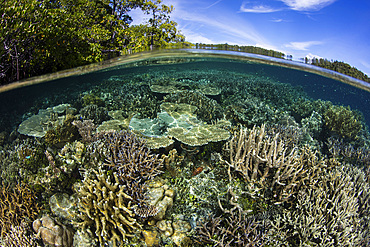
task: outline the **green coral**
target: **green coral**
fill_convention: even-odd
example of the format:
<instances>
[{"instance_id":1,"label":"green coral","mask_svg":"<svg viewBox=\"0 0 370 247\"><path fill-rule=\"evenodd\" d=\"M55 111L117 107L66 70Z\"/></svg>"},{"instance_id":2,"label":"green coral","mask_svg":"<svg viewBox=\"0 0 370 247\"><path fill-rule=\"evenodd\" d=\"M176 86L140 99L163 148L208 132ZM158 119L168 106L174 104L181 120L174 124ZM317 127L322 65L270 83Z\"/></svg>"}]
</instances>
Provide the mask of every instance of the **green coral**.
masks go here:
<instances>
[{"instance_id":1,"label":"green coral","mask_svg":"<svg viewBox=\"0 0 370 247\"><path fill-rule=\"evenodd\" d=\"M82 103L83 107L85 107L89 105L91 105L104 106L104 102L99 96L92 94L85 94L82 99Z\"/></svg>"},{"instance_id":2,"label":"green coral","mask_svg":"<svg viewBox=\"0 0 370 247\"><path fill-rule=\"evenodd\" d=\"M362 121L362 116L357 112L350 109L350 107L338 106L333 105L327 109L324 115L325 124L329 130L334 132L340 135L345 138L354 139L358 136L359 132L363 129Z\"/></svg>"},{"instance_id":3,"label":"green coral","mask_svg":"<svg viewBox=\"0 0 370 247\"><path fill-rule=\"evenodd\" d=\"M71 123L75 120L75 117L72 115L67 114L65 119L62 125L57 125L56 129L52 129L48 130L45 136L45 142L50 145L54 145L63 144L67 142L71 142L75 140L79 137L78 128Z\"/></svg>"}]
</instances>

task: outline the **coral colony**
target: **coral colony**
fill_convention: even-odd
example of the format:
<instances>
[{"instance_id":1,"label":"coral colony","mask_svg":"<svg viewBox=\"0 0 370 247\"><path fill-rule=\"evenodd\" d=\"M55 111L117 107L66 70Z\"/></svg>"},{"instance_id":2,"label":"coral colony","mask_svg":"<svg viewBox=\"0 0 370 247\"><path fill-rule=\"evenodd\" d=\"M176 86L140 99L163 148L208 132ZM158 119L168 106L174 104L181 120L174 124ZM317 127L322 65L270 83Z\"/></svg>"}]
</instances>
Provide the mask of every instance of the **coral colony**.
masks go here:
<instances>
[{"instance_id":1,"label":"coral colony","mask_svg":"<svg viewBox=\"0 0 370 247\"><path fill-rule=\"evenodd\" d=\"M370 134L360 112L325 101L311 99L301 90L262 76L208 68L204 69L178 69L111 75L88 91L78 92L65 104L52 104L35 111L18 124L17 133L1 133L0 144L1 175L0 198L0 212L1 246L78 246L337 246L370 246Z\"/></svg>"}]
</instances>

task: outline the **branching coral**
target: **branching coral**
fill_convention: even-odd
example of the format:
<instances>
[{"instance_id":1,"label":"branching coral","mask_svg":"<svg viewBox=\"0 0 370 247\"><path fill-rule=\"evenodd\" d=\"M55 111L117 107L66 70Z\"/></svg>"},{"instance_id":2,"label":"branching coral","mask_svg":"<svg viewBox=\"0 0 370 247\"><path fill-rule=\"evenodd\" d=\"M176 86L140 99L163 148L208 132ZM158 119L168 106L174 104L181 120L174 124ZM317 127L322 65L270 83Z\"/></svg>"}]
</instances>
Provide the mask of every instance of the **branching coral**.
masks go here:
<instances>
[{"instance_id":1,"label":"branching coral","mask_svg":"<svg viewBox=\"0 0 370 247\"><path fill-rule=\"evenodd\" d=\"M133 237L136 230L141 228L141 226L134 217L135 215L131 205L133 201L132 197L125 193L126 187L120 184L118 173L114 172L110 175L101 169L97 170L91 170L87 172L81 186L78 191L79 199L79 209L82 222L77 224L84 228L93 226L96 230L95 233L98 238L100 243L104 243L108 241L113 241L113 245L116 246L118 242L122 242L128 237Z\"/></svg>"},{"instance_id":2,"label":"branching coral","mask_svg":"<svg viewBox=\"0 0 370 247\"><path fill-rule=\"evenodd\" d=\"M354 176L349 174L348 168L341 167L331 171L321 180L316 188L308 188L299 192L297 203L294 209L278 215L272 222L271 235L279 238L284 242L289 243L295 246L358 246L368 239L368 227L364 228L364 217L363 212L368 211L369 203L369 193L363 190L368 189L368 185L365 186L358 175ZM359 171L354 171L351 173L356 173Z\"/></svg>"},{"instance_id":3,"label":"branching coral","mask_svg":"<svg viewBox=\"0 0 370 247\"><path fill-rule=\"evenodd\" d=\"M100 124L104 121L109 119L108 113L106 109L103 107L99 107L96 105L87 105L87 106L81 109L80 112L81 115L83 119L90 119L94 120L94 123L99 124Z\"/></svg>"},{"instance_id":4,"label":"branching coral","mask_svg":"<svg viewBox=\"0 0 370 247\"><path fill-rule=\"evenodd\" d=\"M17 226L15 226L11 225L11 227L9 231L6 235L2 243L0 240L0 247L36 247L40 246L37 241L35 234L29 234L29 230L27 224L23 223L21 225Z\"/></svg>"},{"instance_id":5,"label":"branching coral","mask_svg":"<svg viewBox=\"0 0 370 247\"><path fill-rule=\"evenodd\" d=\"M270 138L266 133L264 124L260 129L255 127L251 130L245 129L241 129L240 134L233 137L231 141L227 143L226 148L230 154L230 161L226 162L229 166L229 179L232 180L231 168L240 173L247 182L248 190L251 197L262 197L277 204L284 202L293 200L300 186L315 183L326 166L324 162L318 159L316 155L309 148L305 148L299 151L285 146L283 140L278 141L278 134Z\"/></svg>"},{"instance_id":6,"label":"branching coral","mask_svg":"<svg viewBox=\"0 0 370 247\"><path fill-rule=\"evenodd\" d=\"M5 233L10 231L12 225L18 226L25 221L34 220L37 216L41 208L37 204L35 195L26 184L18 184L12 189L11 189L3 184L0 188L0 218L1 236L4 236Z\"/></svg>"},{"instance_id":7,"label":"branching coral","mask_svg":"<svg viewBox=\"0 0 370 247\"><path fill-rule=\"evenodd\" d=\"M197 227L196 243L197 242L203 246L206 244L211 244L214 246L224 247L225 246L241 246L245 247L262 246L266 243L265 232L259 228L263 225L247 218L245 215L238 211L236 211L228 217L210 217L206 223L201 222Z\"/></svg>"},{"instance_id":8,"label":"branching coral","mask_svg":"<svg viewBox=\"0 0 370 247\"><path fill-rule=\"evenodd\" d=\"M96 126L93 121L93 120L88 119L90 120L82 120L84 121L76 120L71 123L78 128L78 131L81 136L83 141L86 142L92 142L93 138L93 132L95 131L96 127Z\"/></svg>"},{"instance_id":9,"label":"branching coral","mask_svg":"<svg viewBox=\"0 0 370 247\"><path fill-rule=\"evenodd\" d=\"M106 156L106 163L104 164L115 170L116 170L121 184L125 185L125 193L131 196L133 200L139 208L148 207L145 202L144 193L145 195L145 182L151 180L156 176L162 172L163 160L159 159L157 155L152 154L149 148L145 144L145 140L137 137L134 133L123 131L119 132L112 131L108 132L100 132L96 137L103 140L107 149ZM137 210L139 213L141 210Z\"/></svg>"},{"instance_id":10,"label":"branching coral","mask_svg":"<svg viewBox=\"0 0 370 247\"><path fill-rule=\"evenodd\" d=\"M346 138L355 139L360 131L364 128L361 122L362 116L357 112L350 109L350 107L336 106L333 105L326 110L324 114L325 123L328 129Z\"/></svg>"}]
</instances>

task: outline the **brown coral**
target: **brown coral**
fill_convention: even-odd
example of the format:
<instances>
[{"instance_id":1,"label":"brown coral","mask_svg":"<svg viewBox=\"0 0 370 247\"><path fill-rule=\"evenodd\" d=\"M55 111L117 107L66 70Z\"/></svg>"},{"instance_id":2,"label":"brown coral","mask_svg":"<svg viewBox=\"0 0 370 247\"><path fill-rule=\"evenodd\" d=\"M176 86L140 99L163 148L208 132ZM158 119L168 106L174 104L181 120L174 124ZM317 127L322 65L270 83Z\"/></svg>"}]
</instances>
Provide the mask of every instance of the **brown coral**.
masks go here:
<instances>
[{"instance_id":1,"label":"brown coral","mask_svg":"<svg viewBox=\"0 0 370 247\"><path fill-rule=\"evenodd\" d=\"M162 172L163 161L156 155L152 154L149 148L145 144L145 140L138 137L133 133L124 131L117 132L113 131L107 132L100 132L97 137L103 140L107 148L105 165L109 166L112 169L117 172L120 183L125 186L125 191L139 207L147 207L144 201L145 185L145 181L149 181Z\"/></svg>"},{"instance_id":2,"label":"brown coral","mask_svg":"<svg viewBox=\"0 0 370 247\"><path fill-rule=\"evenodd\" d=\"M9 232L8 231L2 242L0 240L0 247L38 247L40 246L37 241L35 234L30 234L29 228L27 224L26 223L22 223L22 224L18 226L14 226L12 225Z\"/></svg>"},{"instance_id":3,"label":"brown coral","mask_svg":"<svg viewBox=\"0 0 370 247\"><path fill-rule=\"evenodd\" d=\"M18 184L12 189L11 189L3 184L0 188L0 217L1 237L3 237L6 232L9 232L12 225L17 226L23 222L29 220L34 220L37 216L40 209L36 201L35 194L31 190L26 184Z\"/></svg>"},{"instance_id":4,"label":"brown coral","mask_svg":"<svg viewBox=\"0 0 370 247\"><path fill-rule=\"evenodd\" d=\"M245 129L241 129L240 133L227 143L226 148L229 152L230 156L230 161L226 163L229 165L229 177L232 181L231 168L241 174L248 184L248 192L250 196L257 197L266 198L277 204L287 201L291 201L293 199L301 185L306 185L315 183L326 166L324 162L317 158L316 154L308 148L304 148L298 152L298 150L289 148L285 146L283 140L278 141L278 134L270 138L266 133L264 124L260 129L255 127L251 130Z\"/></svg>"},{"instance_id":5,"label":"brown coral","mask_svg":"<svg viewBox=\"0 0 370 247\"><path fill-rule=\"evenodd\" d=\"M77 224L84 228L89 227L95 228L95 234L98 238L100 243L104 243L108 241L113 241L113 245L117 247L117 243L124 241L128 237L133 237L136 230L141 228L141 226L134 217L135 215L131 205L134 199L125 193L126 187L120 183L117 173L115 171L111 176L101 169L97 170L91 170L85 174L85 177L80 188L78 189L80 218L82 219L82 222Z\"/></svg>"}]
</instances>

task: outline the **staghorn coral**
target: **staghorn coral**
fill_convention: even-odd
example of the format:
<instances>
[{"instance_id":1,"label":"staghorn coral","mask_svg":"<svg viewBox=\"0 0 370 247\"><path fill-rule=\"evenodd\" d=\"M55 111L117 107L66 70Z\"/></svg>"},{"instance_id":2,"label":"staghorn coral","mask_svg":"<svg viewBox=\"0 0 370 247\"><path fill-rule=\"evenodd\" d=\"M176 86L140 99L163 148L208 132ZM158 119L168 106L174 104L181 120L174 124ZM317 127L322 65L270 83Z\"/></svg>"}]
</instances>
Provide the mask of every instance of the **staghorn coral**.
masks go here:
<instances>
[{"instance_id":1,"label":"staghorn coral","mask_svg":"<svg viewBox=\"0 0 370 247\"><path fill-rule=\"evenodd\" d=\"M18 184L13 188L11 189L3 184L0 188L0 219L1 237L3 237L6 232L9 232L12 225L17 226L26 221L34 220L37 216L40 210L40 208L36 201L36 196L26 184Z\"/></svg>"},{"instance_id":2,"label":"staghorn coral","mask_svg":"<svg viewBox=\"0 0 370 247\"><path fill-rule=\"evenodd\" d=\"M0 247L38 247L40 246L37 241L35 234L30 234L30 231L28 225L24 223L20 224L22 225L17 226L11 225L9 232L7 232L2 243L0 240Z\"/></svg>"},{"instance_id":3,"label":"staghorn coral","mask_svg":"<svg viewBox=\"0 0 370 247\"><path fill-rule=\"evenodd\" d=\"M101 244L111 241L113 242L113 246L117 246L129 237L133 237L136 230L141 229L141 225L136 221L132 206L133 198L125 193L126 187L120 184L118 172L108 173L101 169L97 170L89 170L85 173L83 181L79 188L76 188L79 199L78 207L80 212L79 216L83 221L76 224L83 227L83 229L90 227L95 228L95 234Z\"/></svg>"},{"instance_id":4,"label":"staghorn coral","mask_svg":"<svg viewBox=\"0 0 370 247\"><path fill-rule=\"evenodd\" d=\"M349 108L351 107L337 106L333 105L325 111L323 116L325 121L326 126L329 130L334 132L345 138L354 139L358 136L359 132L363 129L362 121L362 117L359 112L354 111Z\"/></svg>"},{"instance_id":5,"label":"staghorn coral","mask_svg":"<svg viewBox=\"0 0 370 247\"><path fill-rule=\"evenodd\" d=\"M290 211L285 210L281 213L274 216L272 221L270 235L274 238L278 238L281 243L288 243L292 246L366 246L369 242L368 212L369 208L369 199L368 184L363 184L363 176L359 174L359 170L354 170L349 167L341 166L327 173L318 184L317 188L309 188L299 191L295 207Z\"/></svg>"},{"instance_id":6,"label":"staghorn coral","mask_svg":"<svg viewBox=\"0 0 370 247\"><path fill-rule=\"evenodd\" d=\"M360 147L356 148L354 145L346 143L343 139L337 139L333 137L329 137L327 141L328 150L330 155L331 156L339 160L344 162L358 165L366 168L370 166L370 149L364 147Z\"/></svg>"},{"instance_id":7,"label":"staghorn coral","mask_svg":"<svg viewBox=\"0 0 370 247\"><path fill-rule=\"evenodd\" d=\"M82 120L84 121L76 120L71 123L78 128L78 131L81 137L83 142L92 142L93 140L93 132L95 131L96 127L93 120L87 119L89 120Z\"/></svg>"},{"instance_id":8,"label":"staghorn coral","mask_svg":"<svg viewBox=\"0 0 370 247\"><path fill-rule=\"evenodd\" d=\"M126 191L139 205L142 199L143 199L141 193L136 193L137 189L144 186L144 182L152 179L163 171L161 171L163 163L158 157L159 156L151 153L150 149L146 147L144 139L138 137L133 133L125 131L116 132L114 131L110 131L106 132L100 132L97 137L103 139L107 147L106 160L105 164L118 172L118 176L122 184L126 185ZM144 188L140 188L141 192L145 189Z\"/></svg>"},{"instance_id":9,"label":"staghorn coral","mask_svg":"<svg viewBox=\"0 0 370 247\"><path fill-rule=\"evenodd\" d=\"M112 171L117 172L120 184L125 187L125 193L129 195L132 200L133 208L133 212L139 216L145 218L156 214L156 209L146 203L145 198L146 187L145 182L151 180L156 176L161 173L162 166L163 161L159 159L157 155L152 154L149 148L147 147L144 139L138 137L133 133L125 131L115 132L117 131L102 131L95 135L96 140L88 145L86 149L87 154L84 159L85 167L96 167L100 162L105 160L105 165L109 167Z\"/></svg>"},{"instance_id":10,"label":"staghorn coral","mask_svg":"<svg viewBox=\"0 0 370 247\"><path fill-rule=\"evenodd\" d=\"M252 198L259 197L277 204L293 200L297 192L302 185L308 186L308 184L314 185L327 165L323 160L318 159L316 154L306 147L299 151L285 146L283 140L278 141L278 134L272 137L267 136L264 125L259 129L255 127L251 130L245 129L240 129L240 134L235 136L227 143L226 148L230 155L230 162L225 161L228 165L229 180L232 181L231 168L240 173L247 183L247 189L248 193Z\"/></svg>"},{"instance_id":11,"label":"staghorn coral","mask_svg":"<svg viewBox=\"0 0 370 247\"><path fill-rule=\"evenodd\" d=\"M242 212L237 211L226 217L218 216L220 217L211 217L205 222L200 222L196 229L197 233L195 237L195 241L202 246L205 244L212 244L212 246L217 246L221 247L228 246L241 246L245 247L262 246L266 245L267 240L265 236L266 232L265 230L261 230L262 226L260 222L256 222L255 220L248 219L245 214L240 213Z\"/></svg>"}]
</instances>

